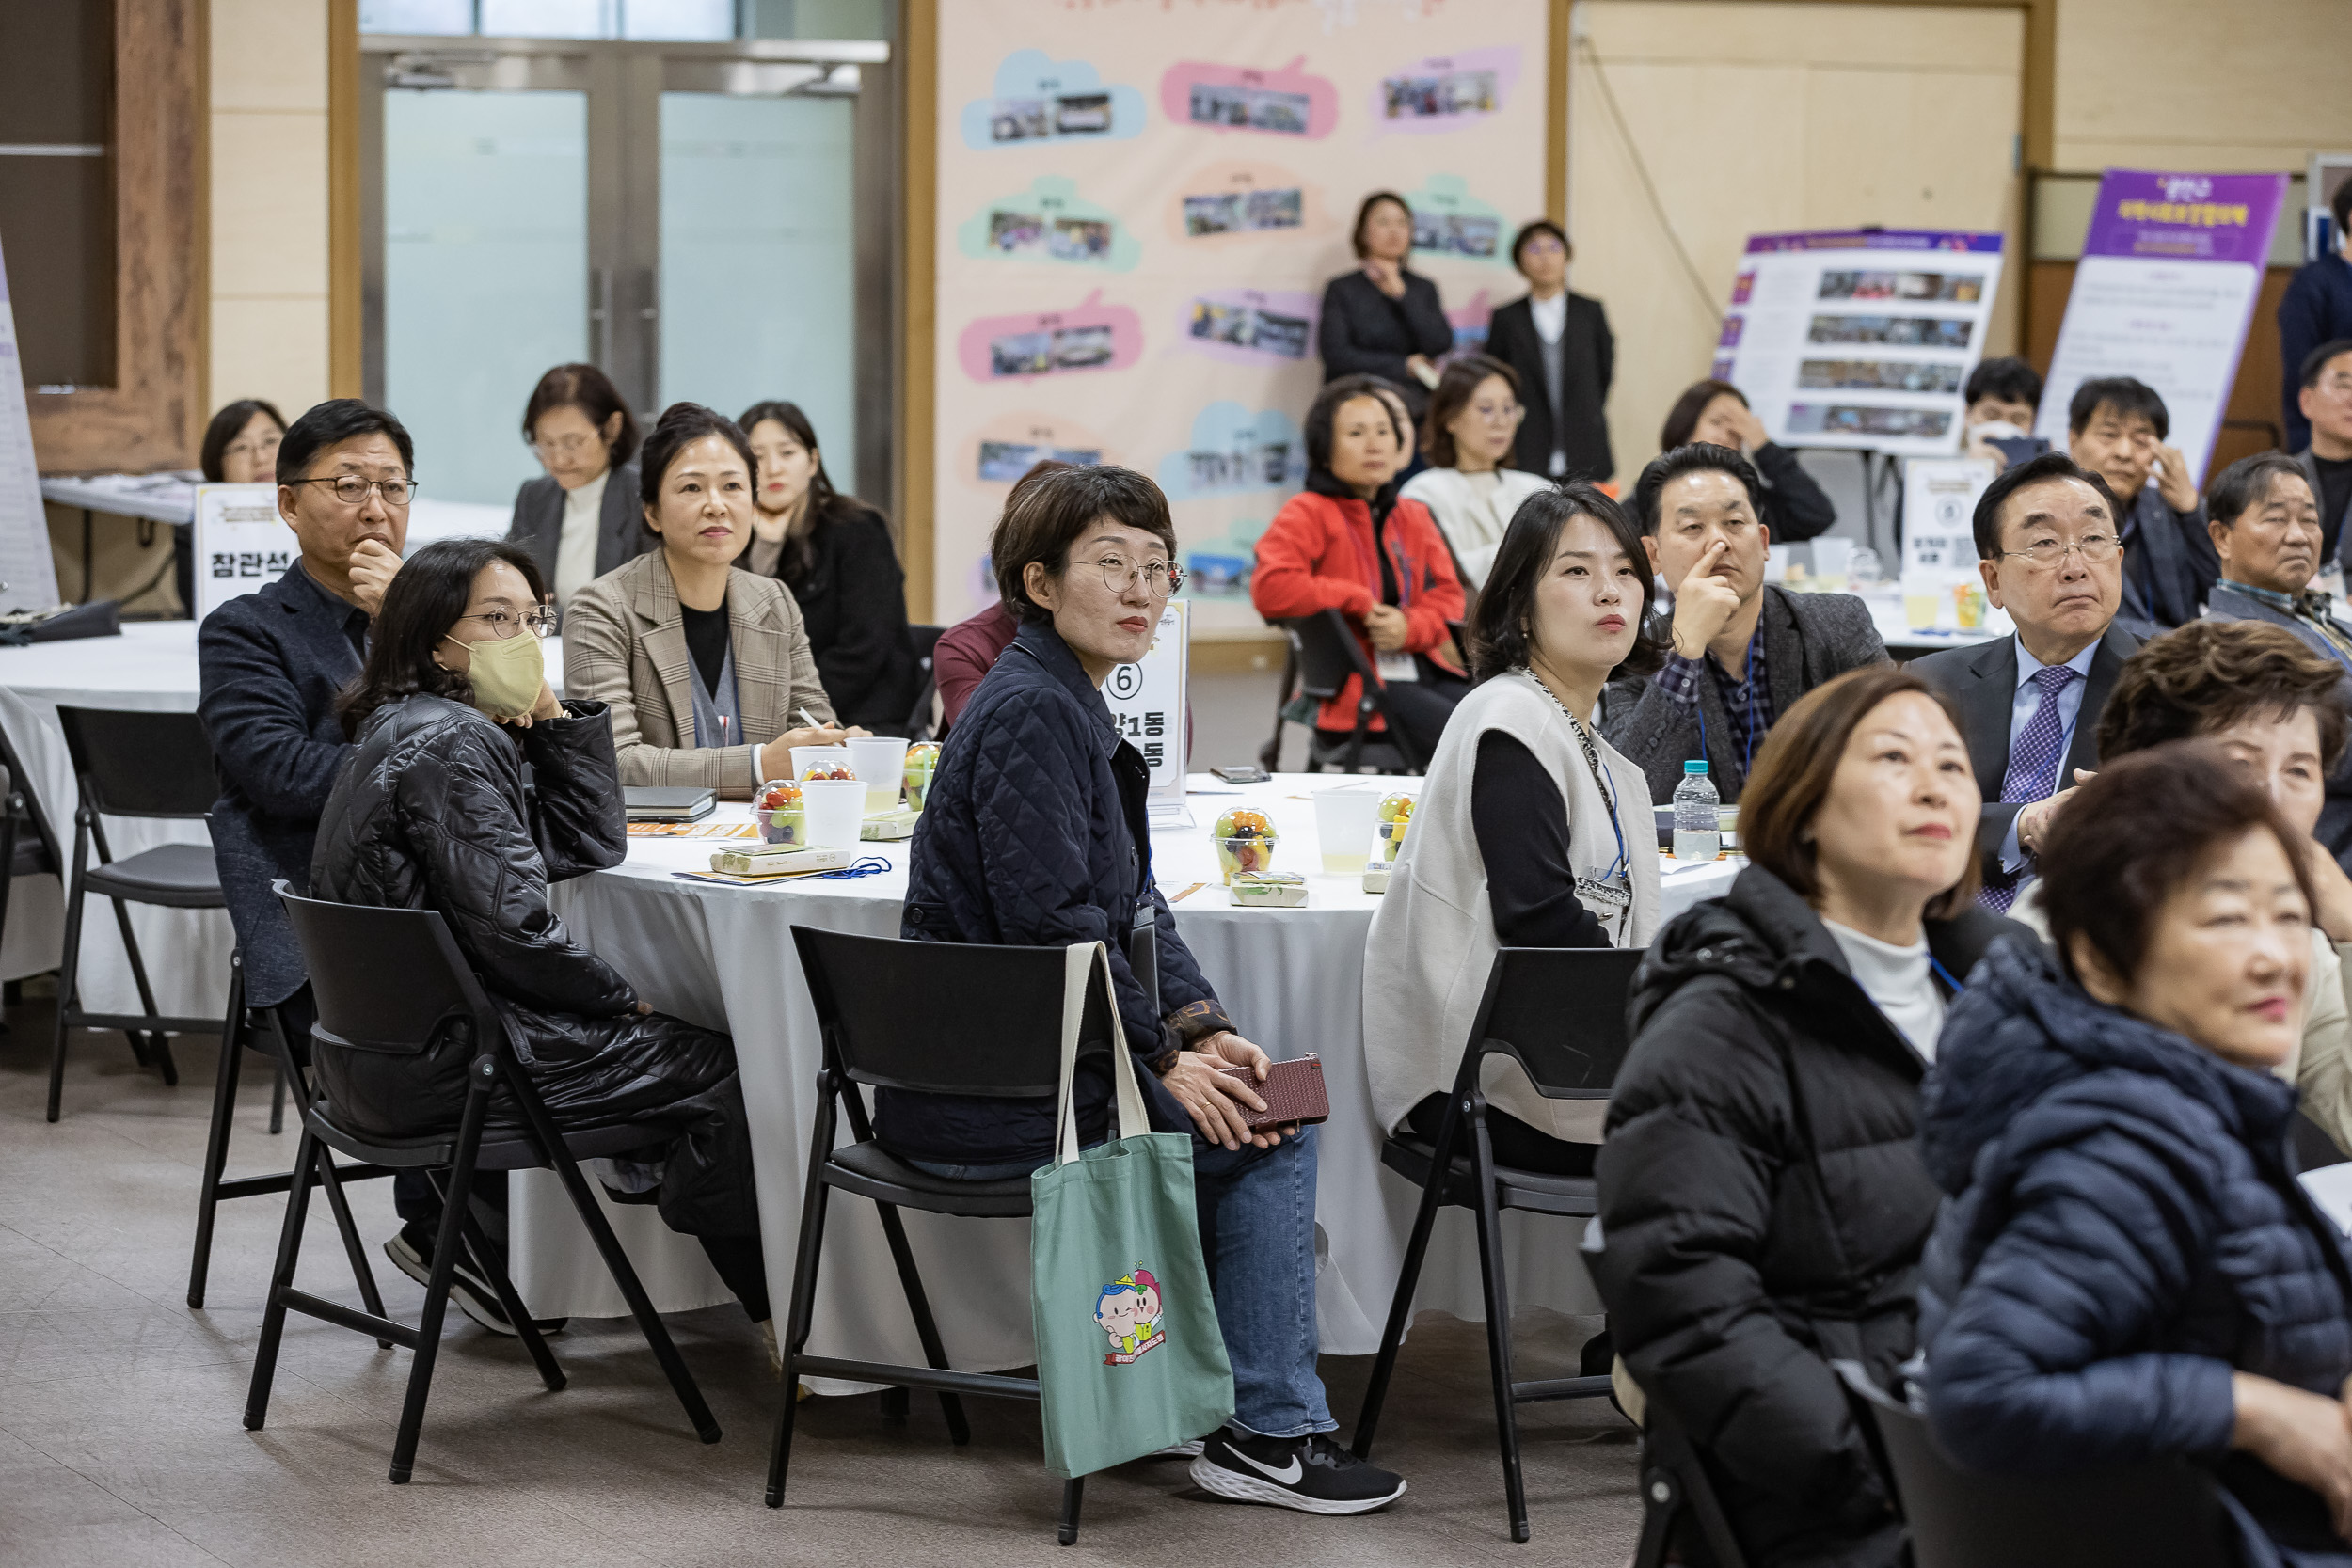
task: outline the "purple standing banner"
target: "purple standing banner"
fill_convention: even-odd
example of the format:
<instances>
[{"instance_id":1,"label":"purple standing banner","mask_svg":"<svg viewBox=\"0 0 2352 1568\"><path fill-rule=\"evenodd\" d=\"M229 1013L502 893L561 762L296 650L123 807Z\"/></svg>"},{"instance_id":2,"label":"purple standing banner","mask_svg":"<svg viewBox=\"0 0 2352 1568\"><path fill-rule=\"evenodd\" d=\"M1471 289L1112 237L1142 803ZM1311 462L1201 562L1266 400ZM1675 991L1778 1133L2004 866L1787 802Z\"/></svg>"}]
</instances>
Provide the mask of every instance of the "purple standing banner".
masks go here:
<instances>
[{"instance_id":1,"label":"purple standing banner","mask_svg":"<svg viewBox=\"0 0 2352 1568\"><path fill-rule=\"evenodd\" d=\"M2131 375L2156 389L2169 414L2169 442L2181 450L2201 487L2233 383L2289 178L2284 174L2174 173L2110 168L2105 171L2047 379L2036 432L2064 447L2069 402L2083 380Z\"/></svg>"}]
</instances>

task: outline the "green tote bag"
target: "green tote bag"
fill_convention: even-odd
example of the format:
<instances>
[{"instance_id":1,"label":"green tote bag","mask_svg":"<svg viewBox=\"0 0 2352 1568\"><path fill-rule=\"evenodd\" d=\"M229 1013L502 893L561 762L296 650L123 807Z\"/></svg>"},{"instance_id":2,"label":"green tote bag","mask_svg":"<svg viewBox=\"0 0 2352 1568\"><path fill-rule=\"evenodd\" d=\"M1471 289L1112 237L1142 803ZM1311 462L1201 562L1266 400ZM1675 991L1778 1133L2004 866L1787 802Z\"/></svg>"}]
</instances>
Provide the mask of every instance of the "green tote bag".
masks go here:
<instances>
[{"instance_id":1,"label":"green tote bag","mask_svg":"<svg viewBox=\"0 0 2352 1568\"><path fill-rule=\"evenodd\" d=\"M1233 1386L1200 1243L1189 1134L1152 1132L1114 998L1109 1008L1117 1132L1100 1147L1080 1152L1072 1088L1081 1020L1090 985L1112 994L1104 949L1098 942L1067 949L1056 1160L1032 1174L1032 1311L1042 1409L1045 1463L1054 1475L1068 1479L1109 1467L1215 1431L1233 1410Z\"/></svg>"}]
</instances>

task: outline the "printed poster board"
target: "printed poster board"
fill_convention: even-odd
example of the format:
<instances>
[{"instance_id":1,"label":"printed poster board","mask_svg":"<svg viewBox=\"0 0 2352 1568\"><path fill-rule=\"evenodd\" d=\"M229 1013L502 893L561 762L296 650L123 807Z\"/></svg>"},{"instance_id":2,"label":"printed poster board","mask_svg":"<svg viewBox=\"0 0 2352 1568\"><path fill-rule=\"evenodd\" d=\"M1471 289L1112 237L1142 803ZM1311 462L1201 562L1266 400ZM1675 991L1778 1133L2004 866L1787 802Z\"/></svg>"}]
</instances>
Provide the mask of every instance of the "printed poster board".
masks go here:
<instances>
[{"instance_id":1,"label":"printed poster board","mask_svg":"<svg viewBox=\"0 0 2352 1568\"><path fill-rule=\"evenodd\" d=\"M2003 236L1996 232L1862 230L1751 235L1723 325L1711 375L1739 387L1773 440L1788 446L1873 451L1906 456L1944 456L1958 452L1966 379L1979 359L2003 266Z\"/></svg>"},{"instance_id":2,"label":"printed poster board","mask_svg":"<svg viewBox=\"0 0 2352 1568\"><path fill-rule=\"evenodd\" d=\"M2155 389L2168 406L2169 443L2181 451L2201 488L2239 362L2288 180L2285 174L2182 174L2108 168L2103 179L2047 376L2035 433L2064 451L2070 398L2084 379L2132 375Z\"/></svg>"},{"instance_id":3,"label":"printed poster board","mask_svg":"<svg viewBox=\"0 0 2352 1568\"><path fill-rule=\"evenodd\" d=\"M1168 602L1149 650L1139 661L1115 667L1104 684L1104 696L1117 728L1140 752L1151 769L1151 798L1155 801L1183 800L1187 764L1189 603L1180 597Z\"/></svg>"},{"instance_id":4,"label":"printed poster board","mask_svg":"<svg viewBox=\"0 0 2352 1568\"><path fill-rule=\"evenodd\" d=\"M255 592L285 574L299 549L295 536L278 513L276 485L269 483L203 483L195 489L196 603L189 610L199 623L225 601Z\"/></svg>"},{"instance_id":5,"label":"printed poster board","mask_svg":"<svg viewBox=\"0 0 2352 1568\"><path fill-rule=\"evenodd\" d=\"M57 605L59 597L29 425L28 411L4 259L0 256L0 610L43 610Z\"/></svg>"}]
</instances>

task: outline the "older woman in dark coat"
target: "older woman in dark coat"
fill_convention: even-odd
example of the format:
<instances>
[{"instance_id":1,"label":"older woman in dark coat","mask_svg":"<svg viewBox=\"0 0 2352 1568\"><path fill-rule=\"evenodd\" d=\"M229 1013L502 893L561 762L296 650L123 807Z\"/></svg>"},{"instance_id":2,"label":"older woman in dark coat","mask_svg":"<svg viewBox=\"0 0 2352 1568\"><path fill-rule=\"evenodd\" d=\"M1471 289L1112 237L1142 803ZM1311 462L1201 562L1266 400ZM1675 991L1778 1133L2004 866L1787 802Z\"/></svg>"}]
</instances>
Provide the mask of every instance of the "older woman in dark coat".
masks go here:
<instances>
[{"instance_id":1,"label":"older woman in dark coat","mask_svg":"<svg viewBox=\"0 0 2352 1568\"><path fill-rule=\"evenodd\" d=\"M2034 1477L2179 1457L2211 1465L2231 1496L2247 1562L2352 1565L2352 1433L2342 1393L2352 1370L2352 1277L2340 1235L2296 1181L2288 1136L2296 1092L2269 1070L2296 1047L2311 946L2307 842L2213 743L2186 741L2126 756L2086 784L2051 833L2042 890L2057 955L2023 942L1997 946L1948 1020L1947 1047L1922 1100L1928 1168L1949 1194L1923 1269L1921 1317L1930 1417L1940 1441L1964 1465Z\"/></svg>"}]
</instances>

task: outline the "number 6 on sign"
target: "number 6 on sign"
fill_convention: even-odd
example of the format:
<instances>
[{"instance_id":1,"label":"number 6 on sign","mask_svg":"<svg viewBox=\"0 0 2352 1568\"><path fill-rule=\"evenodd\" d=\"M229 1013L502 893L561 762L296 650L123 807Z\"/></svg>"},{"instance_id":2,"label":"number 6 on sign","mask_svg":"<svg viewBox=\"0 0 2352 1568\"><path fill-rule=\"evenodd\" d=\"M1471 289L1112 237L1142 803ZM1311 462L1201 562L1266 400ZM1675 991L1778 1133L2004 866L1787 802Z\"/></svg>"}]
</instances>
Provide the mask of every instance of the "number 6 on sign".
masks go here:
<instances>
[{"instance_id":1,"label":"number 6 on sign","mask_svg":"<svg viewBox=\"0 0 2352 1568\"><path fill-rule=\"evenodd\" d=\"M1117 729L1135 742L1152 769L1150 795L1153 800L1182 800L1186 761L1184 743L1168 744L1170 734L1181 735L1187 697L1189 604L1184 598L1171 598L1166 605L1152 644L1139 661L1115 667L1104 684L1104 696Z\"/></svg>"}]
</instances>

